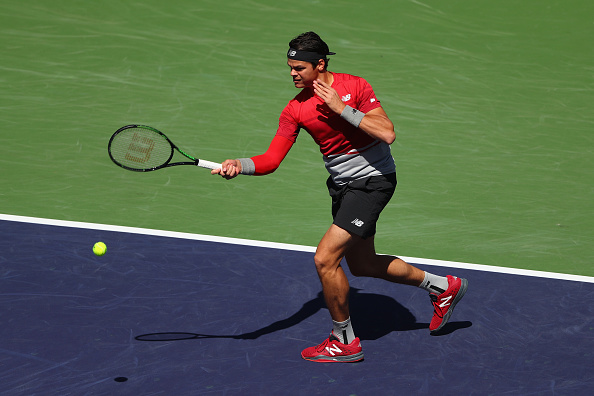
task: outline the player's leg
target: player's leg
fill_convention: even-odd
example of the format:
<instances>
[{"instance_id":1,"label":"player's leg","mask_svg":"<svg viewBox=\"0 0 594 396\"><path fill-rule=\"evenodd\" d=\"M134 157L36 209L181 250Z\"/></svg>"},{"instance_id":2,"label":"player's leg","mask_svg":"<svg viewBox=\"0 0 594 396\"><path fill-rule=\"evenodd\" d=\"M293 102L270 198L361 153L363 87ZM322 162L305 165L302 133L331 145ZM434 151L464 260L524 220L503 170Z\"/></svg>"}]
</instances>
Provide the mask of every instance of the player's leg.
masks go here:
<instances>
[{"instance_id":1,"label":"player's leg","mask_svg":"<svg viewBox=\"0 0 594 396\"><path fill-rule=\"evenodd\" d=\"M340 264L342 259L353 242L353 235L347 231L333 224L332 224L318 245L314 259L318 275L320 279L326 304L331 316L334 321L345 321L349 316L348 296L349 288L349 282Z\"/></svg>"},{"instance_id":2,"label":"player's leg","mask_svg":"<svg viewBox=\"0 0 594 396\"><path fill-rule=\"evenodd\" d=\"M364 276L384 279L392 282L420 287L428 292L434 308L434 313L429 328L432 334L436 334L445 326L452 314L454 308L466 292L468 285L468 280L448 275L445 278L419 269L394 256L378 255L375 251L374 238L370 237L364 240L357 240L345 255L346 261L353 276Z\"/></svg>"},{"instance_id":3,"label":"player's leg","mask_svg":"<svg viewBox=\"0 0 594 396\"><path fill-rule=\"evenodd\" d=\"M347 263L351 272L355 276L361 276L379 278L387 280L396 283L417 286L421 285L425 276L425 272L409 264L397 257L382 255L378 255L375 250L374 239L374 235L365 239L355 236L355 242L352 247L345 255Z\"/></svg>"},{"instance_id":4,"label":"player's leg","mask_svg":"<svg viewBox=\"0 0 594 396\"><path fill-rule=\"evenodd\" d=\"M353 236L347 231L333 224L328 230L318 245L314 259L316 267L321 283L326 304L333 321L333 329L331 334L322 344L307 348L302 353L302 357L307 360L319 362L355 362L363 359L363 354L359 339L355 337L350 321L348 300L349 288L349 282L340 264L345 252L348 251L353 242Z\"/></svg>"}]
</instances>

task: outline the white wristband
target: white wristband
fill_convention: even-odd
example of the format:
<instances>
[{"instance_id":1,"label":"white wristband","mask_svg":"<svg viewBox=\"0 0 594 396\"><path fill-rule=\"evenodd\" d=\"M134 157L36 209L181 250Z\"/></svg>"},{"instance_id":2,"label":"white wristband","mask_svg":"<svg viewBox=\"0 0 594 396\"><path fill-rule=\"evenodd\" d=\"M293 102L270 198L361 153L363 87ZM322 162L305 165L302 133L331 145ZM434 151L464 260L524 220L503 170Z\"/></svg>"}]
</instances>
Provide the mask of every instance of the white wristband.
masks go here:
<instances>
[{"instance_id":1,"label":"white wristband","mask_svg":"<svg viewBox=\"0 0 594 396\"><path fill-rule=\"evenodd\" d=\"M360 124L365 115L366 114L362 112L356 109L355 109L348 105L346 105L340 116L355 127L359 127Z\"/></svg>"}]
</instances>

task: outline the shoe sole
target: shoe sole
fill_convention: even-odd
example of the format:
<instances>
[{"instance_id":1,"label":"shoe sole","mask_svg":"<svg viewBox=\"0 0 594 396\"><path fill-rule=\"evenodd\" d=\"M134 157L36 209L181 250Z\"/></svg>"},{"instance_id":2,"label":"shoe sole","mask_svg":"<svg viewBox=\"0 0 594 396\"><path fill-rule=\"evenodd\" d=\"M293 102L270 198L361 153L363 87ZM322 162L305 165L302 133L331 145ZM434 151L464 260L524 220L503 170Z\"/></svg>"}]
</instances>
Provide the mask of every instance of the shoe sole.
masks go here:
<instances>
[{"instance_id":1,"label":"shoe sole","mask_svg":"<svg viewBox=\"0 0 594 396\"><path fill-rule=\"evenodd\" d=\"M437 329L431 331L429 333L433 335L437 333L446 325L450 318L456 305L462 298L465 294L467 290L468 286L468 282L465 278L461 278L461 285L459 290L450 307L444 316L440 325Z\"/></svg>"},{"instance_id":2,"label":"shoe sole","mask_svg":"<svg viewBox=\"0 0 594 396\"><path fill-rule=\"evenodd\" d=\"M325 363L352 363L362 361L364 358L363 352L355 354L346 356L341 356L331 357L323 355L319 355L314 357L306 357L308 358L302 356L303 359L314 362Z\"/></svg>"}]
</instances>

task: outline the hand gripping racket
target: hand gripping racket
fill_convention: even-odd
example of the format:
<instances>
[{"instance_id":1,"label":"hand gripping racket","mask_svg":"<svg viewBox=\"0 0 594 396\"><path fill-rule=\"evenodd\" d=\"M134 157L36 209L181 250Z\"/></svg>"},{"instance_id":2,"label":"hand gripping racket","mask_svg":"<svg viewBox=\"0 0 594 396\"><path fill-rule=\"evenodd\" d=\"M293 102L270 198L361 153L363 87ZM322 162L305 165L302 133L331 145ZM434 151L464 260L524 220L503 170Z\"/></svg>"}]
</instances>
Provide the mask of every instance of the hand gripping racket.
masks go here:
<instances>
[{"instance_id":1,"label":"hand gripping racket","mask_svg":"<svg viewBox=\"0 0 594 396\"><path fill-rule=\"evenodd\" d=\"M210 169L221 169L221 164L195 158L179 149L174 143L161 132L154 128L142 125L127 125L117 130L112 136L108 145L108 150L111 160L117 165L127 170L141 172L151 171L168 167L180 165L192 165ZM171 162L176 150L178 152L191 161L177 162Z\"/></svg>"}]
</instances>

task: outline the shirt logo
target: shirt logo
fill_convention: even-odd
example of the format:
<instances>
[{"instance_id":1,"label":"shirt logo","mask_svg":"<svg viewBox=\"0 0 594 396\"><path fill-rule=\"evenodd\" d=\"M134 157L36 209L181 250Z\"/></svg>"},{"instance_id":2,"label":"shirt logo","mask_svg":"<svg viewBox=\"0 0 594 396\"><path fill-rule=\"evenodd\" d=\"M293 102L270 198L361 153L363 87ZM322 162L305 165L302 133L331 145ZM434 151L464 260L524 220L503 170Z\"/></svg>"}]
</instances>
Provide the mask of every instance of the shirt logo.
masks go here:
<instances>
[{"instance_id":1,"label":"shirt logo","mask_svg":"<svg viewBox=\"0 0 594 396\"><path fill-rule=\"evenodd\" d=\"M342 97L342 101L345 102L349 101L351 98L351 94L348 94Z\"/></svg>"},{"instance_id":2,"label":"shirt logo","mask_svg":"<svg viewBox=\"0 0 594 396\"><path fill-rule=\"evenodd\" d=\"M377 99L373 98L371 99L370 100L371 104L372 103L376 101L376 100Z\"/></svg>"}]
</instances>

